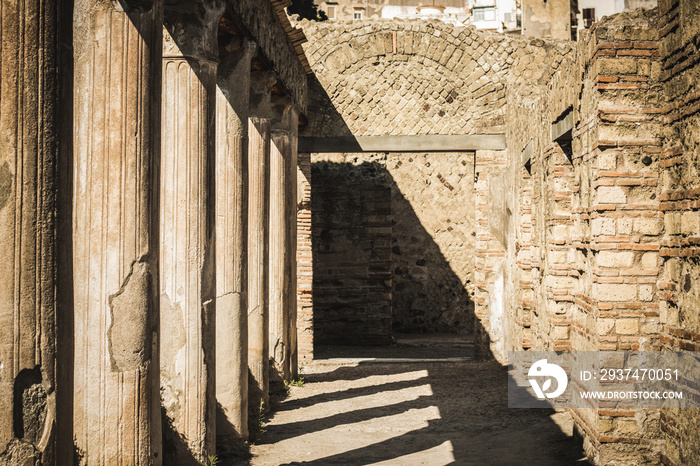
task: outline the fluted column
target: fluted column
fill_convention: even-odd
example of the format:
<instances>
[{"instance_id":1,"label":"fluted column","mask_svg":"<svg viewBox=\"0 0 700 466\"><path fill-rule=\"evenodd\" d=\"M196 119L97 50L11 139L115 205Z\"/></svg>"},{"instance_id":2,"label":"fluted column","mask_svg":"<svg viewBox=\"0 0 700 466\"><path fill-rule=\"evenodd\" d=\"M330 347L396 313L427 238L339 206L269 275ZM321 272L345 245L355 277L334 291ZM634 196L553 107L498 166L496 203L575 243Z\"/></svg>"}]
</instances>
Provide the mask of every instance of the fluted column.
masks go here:
<instances>
[{"instance_id":1,"label":"fluted column","mask_svg":"<svg viewBox=\"0 0 700 466\"><path fill-rule=\"evenodd\" d=\"M291 155L290 144L290 133L288 129L272 129L271 134L270 159L270 197L269 220L269 307L270 323L269 327L270 353L272 376L278 380L289 380L290 375L289 358L289 305L290 299L288 291L290 283L290 277L288 268L290 248L288 203L289 199L289 191L287 186L289 182L289 168Z\"/></svg>"},{"instance_id":2,"label":"fluted column","mask_svg":"<svg viewBox=\"0 0 700 466\"><path fill-rule=\"evenodd\" d=\"M56 375L55 371L56 333L54 229L56 176L57 29L57 8L55 2L40 0L3 0L0 5L0 255L4 263L0 275L0 464L32 464L41 459L49 463L55 462L56 410Z\"/></svg>"},{"instance_id":3,"label":"fluted column","mask_svg":"<svg viewBox=\"0 0 700 466\"><path fill-rule=\"evenodd\" d=\"M220 49L221 61L218 68L217 91L216 150L216 274L217 280L216 309L216 396L219 409L217 413L217 442L219 450L225 450L232 437L247 437L248 369L247 269L248 156L248 116L251 59L256 46L242 38L233 38Z\"/></svg>"},{"instance_id":4,"label":"fluted column","mask_svg":"<svg viewBox=\"0 0 700 466\"><path fill-rule=\"evenodd\" d=\"M269 196L270 118L251 117L249 123L249 140L248 151L249 173L248 247L248 363L250 372L249 387L249 404L253 410L258 409L261 400L267 404L269 391L269 372L268 363L269 343L268 334L269 322L267 289L268 275L268 218Z\"/></svg>"},{"instance_id":5,"label":"fluted column","mask_svg":"<svg viewBox=\"0 0 700 466\"><path fill-rule=\"evenodd\" d=\"M166 419L164 462L170 464L207 463L209 455L215 455L215 316L214 185L214 166L216 73L218 60L217 27L224 5L220 0L183 1L166 2L163 51L162 144L160 191L160 228L161 250L160 258L161 352L161 389Z\"/></svg>"},{"instance_id":6,"label":"fluted column","mask_svg":"<svg viewBox=\"0 0 700 466\"><path fill-rule=\"evenodd\" d=\"M159 153L159 113L162 4L158 0L125 2L94 0L76 0L74 28L74 156L73 253L75 316L74 432L76 452L88 464L161 464L158 364L157 238L155 224L154 171Z\"/></svg>"},{"instance_id":7,"label":"fluted column","mask_svg":"<svg viewBox=\"0 0 700 466\"><path fill-rule=\"evenodd\" d=\"M298 142L298 112L295 108L291 108L289 116L289 154L287 166L288 176L286 187L288 193L286 208L288 225L286 231L288 238L289 251L287 257L286 274L289 278L286 292L288 296L287 304L289 344L288 345L289 375L292 380L298 378L297 310L297 222L298 200L297 182Z\"/></svg>"},{"instance_id":8,"label":"fluted column","mask_svg":"<svg viewBox=\"0 0 700 466\"><path fill-rule=\"evenodd\" d=\"M270 357L274 364L272 373L281 380L289 380L296 375L296 363L291 360L296 357L296 189L296 146L298 115L290 96L272 98L271 105L273 119L271 137L270 174L270 214L269 241L270 245L269 266L270 334Z\"/></svg>"}]
</instances>

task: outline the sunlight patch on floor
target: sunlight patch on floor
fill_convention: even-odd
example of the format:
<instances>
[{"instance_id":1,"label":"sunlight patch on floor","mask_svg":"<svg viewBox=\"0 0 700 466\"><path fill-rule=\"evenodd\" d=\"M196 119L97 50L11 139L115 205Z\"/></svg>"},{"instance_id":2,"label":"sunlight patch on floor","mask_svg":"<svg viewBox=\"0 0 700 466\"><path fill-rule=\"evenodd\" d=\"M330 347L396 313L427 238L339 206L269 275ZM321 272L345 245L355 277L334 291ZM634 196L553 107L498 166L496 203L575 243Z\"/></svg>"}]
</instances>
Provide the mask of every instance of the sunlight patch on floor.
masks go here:
<instances>
[{"instance_id":1,"label":"sunlight patch on floor","mask_svg":"<svg viewBox=\"0 0 700 466\"><path fill-rule=\"evenodd\" d=\"M437 406L431 406L419 409L411 409L398 414L373 418L351 424L338 425L327 429L317 430L282 440L271 445L259 445L258 450L259 458L254 458L253 462L256 466L277 465L295 461L297 462L318 460L365 448L428 427L430 421L440 419L440 414ZM322 448L319 448L319 437L324 439Z\"/></svg>"},{"instance_id":2,"label":"sunlight patch on floor","mask_svg":"<svg viewBox=\"0 0 700 466\"><path fill-rule=\"evenodd\" d=\"M311 406L298 408L293 410L281 411L275 414L272 422L277 425L301 422L319 419L318 413L322 412L328 417L366 409L386 407L416 400L422 397L432 396L433 392L429 384L423 384L400 389L383 391L369 395L351 397L344 399L339 395L340 399L317 403Z\"/></svg>"},{"instance_id":3,"label":"sunlight patch on floor","mask_svg":"<svg viewBox=\"0 0 700 466\"><path fill-rule=\"evenodd\" d=\"M411 371L398 374L380 375L374 375L347 382L347 389L367 387L383 385L391 382L391 383L416 380L428 377L428 370L420 370L418 371ZM307 397L318 395L320 393L329 393L337 391L337 386L339 379L335 379L331 381L321 382L313 382L314 391L305 390L295 394L294 399L301 400Z\"/></svg>"},{"instance_id":4,"label":"sunlight patch on floor","mask_svg":"<svg viewBox=\"0 0 700 466\"><path fill-rule=\"evenodd\" d=\"M429 449L414 453L405 455L389 460L375 463L371 463L371 466L404 466L408 465L417 466L421 465L432 466L443 466L453 464L455 460L453 450L452 442L448 440L439 445Z\"/></svg>"}]
</instances>

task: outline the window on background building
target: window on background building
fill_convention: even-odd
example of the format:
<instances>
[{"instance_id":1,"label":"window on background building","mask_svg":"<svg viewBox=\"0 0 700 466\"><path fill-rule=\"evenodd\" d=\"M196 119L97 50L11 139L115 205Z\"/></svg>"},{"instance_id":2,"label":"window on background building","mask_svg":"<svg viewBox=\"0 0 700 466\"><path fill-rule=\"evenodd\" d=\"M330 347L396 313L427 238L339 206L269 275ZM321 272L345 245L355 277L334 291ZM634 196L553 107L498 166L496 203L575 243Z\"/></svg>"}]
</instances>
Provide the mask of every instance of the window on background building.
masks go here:
<instances>
[{"instance_id":1,"label":"window on background building","mask_svg":"<svg viewBox=\"0 0 700 466\"><path fill-rule=\"evenodd\" d=\"M337 4L335 3L327 3L326 6L326 12L329 19L336 19L336 10Z\"/></svg>"},{"instance_id":2,"label":"window on background building","mask_svg":"<svg viewBox=\"0 0 700 466\"><path fill-rule=\"evenodd\" d=\"M364 15L364 8L355 7L354 10L354 17L353 15L354 20L362 20Z\"/></svg>"},{"instance_id":3,"label":"window on background building","mask_svg":"<svg viewBox=\"0 0 700 466\"><path fill-rule=\"evenodd\" d=\"M508 22L512 21L512 13L510 12L505 12L504 15L504 22Z\"/></svg>"},{"instance_id":4,"label":"window on background building","mask_svg":"<svg viewBox=\"0 0 700 466\"><path fill-rule=\"evenodd\" d=\"M494 7L474 7L474 21L491 21L496 20L496 11Z\"/></svg>"},{"instance_id":5,"label":"window on background building","mask_svg":"<svg viewBox=\"0 0 700 466\"><path fill-rule=\"evenodd\" d=\"M584 8L582 10L583 22L584 28L588 29L592 26L595 21L595 8Z\"/></svg>"}]
</instances>

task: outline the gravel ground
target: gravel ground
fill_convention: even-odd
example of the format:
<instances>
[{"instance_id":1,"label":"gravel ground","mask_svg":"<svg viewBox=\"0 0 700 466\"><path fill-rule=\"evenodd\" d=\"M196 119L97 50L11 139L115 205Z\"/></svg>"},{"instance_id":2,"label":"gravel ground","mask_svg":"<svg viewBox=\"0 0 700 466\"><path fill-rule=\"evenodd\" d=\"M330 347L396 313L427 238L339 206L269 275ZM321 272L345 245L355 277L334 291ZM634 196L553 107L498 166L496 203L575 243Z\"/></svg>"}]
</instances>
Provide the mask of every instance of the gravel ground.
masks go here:
<instances>
[{"instance_id":1,"label":"gravel ground","mask_svg":"<svg viewBox=\"0 0 700 466\"><path fill-rule=\"evenodd\" d=\"M291 388L286 398L276 401L266 431L251 449L252 459L239 463L257 466L291 464L336 465L440 465L453 464L476 465L563 465L586 464L581 449L572 435L573 422L568 414L541 409L508 409L507 404L507 371L495 361L473 361L471 345L453 337L435 337L401 337L395 346L376 348L323 348L316 354L323 357L304 368L305 385Z\"/></svg>"}]
</instances>

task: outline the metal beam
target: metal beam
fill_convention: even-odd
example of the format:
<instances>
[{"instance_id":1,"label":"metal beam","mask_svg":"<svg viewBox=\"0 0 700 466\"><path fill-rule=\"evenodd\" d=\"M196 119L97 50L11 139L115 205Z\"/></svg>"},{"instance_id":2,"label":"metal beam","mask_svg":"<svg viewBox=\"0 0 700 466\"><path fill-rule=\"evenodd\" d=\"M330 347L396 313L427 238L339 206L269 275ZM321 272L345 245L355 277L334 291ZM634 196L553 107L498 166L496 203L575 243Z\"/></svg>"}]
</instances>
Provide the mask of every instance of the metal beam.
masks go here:
<instances>
[{"instance_id":1,"label":"metal beam","mask_svg":"<svg viewBox=\"0 0 700 466\"><path fill-rule=\"evenodd\" d=\"M506 150L505 134L477 134L475 135L422 135L370 136L328 137L303 137L299 138L298 152L303 153L332 153L343 152L347 153L364 152L460 152L480 150Z\"/></svg>"}]
</instances>

